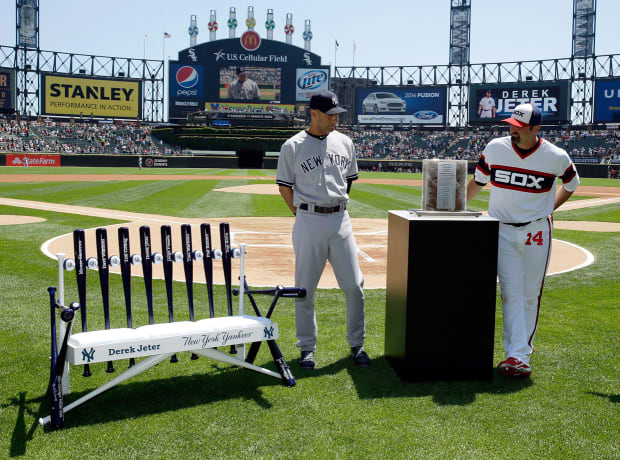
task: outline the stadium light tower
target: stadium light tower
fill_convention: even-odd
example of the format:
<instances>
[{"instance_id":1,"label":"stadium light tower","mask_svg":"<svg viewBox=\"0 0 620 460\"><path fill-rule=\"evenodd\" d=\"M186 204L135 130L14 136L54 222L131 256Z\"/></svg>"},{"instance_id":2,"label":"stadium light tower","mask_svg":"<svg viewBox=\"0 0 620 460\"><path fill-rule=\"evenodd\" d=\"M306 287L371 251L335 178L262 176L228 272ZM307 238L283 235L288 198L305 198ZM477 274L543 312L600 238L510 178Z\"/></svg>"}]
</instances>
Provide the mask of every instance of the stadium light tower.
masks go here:
<instances>
[{"instance_id":1,"label":"stadium light tower","mask_svg":"<svg viewBox=\"0 0 620 460\"><path fill-rule=\"evenodd\" d=\"M592 57L595 53L595 34L596 12L596 0L574 0L573 16L572 57Z\"/></svg>"},{"instance_id":2,"label":"stadium light tower","mask_svg":"<svg viewBox=\"0 0 620 460\"><path fill-rule=\"evenodd\" d=\"M35 113L39 112L38 107L33 105L38 104L38 65L39 35L39 0L16 0L16 48L18 53L16 61L17 78L18 106L16 112L28 116L33 109Z\"/></svg>"},{"instance_id":3,"label":"stadium light tower","mask_svg":"<svg viewBox=\"0 0 620 460\"><path fill-rule=\"evenodd\" d=\"M572 71L573 89L573 104L571 117L574 122L580 121L584 124L592 122L593 90L593 81L595 77L595 35L596 13L596 0L573 0L573 7L572 61L573 65Z\"/></svg>"},{"instance_id":4,"label":"stadium light tower","mask_svg":"<svg viewBox=\"0 0 620 460\"><path fill-rule=\"evenodd\" d=\"M449 108L448 117L459 126L463 126L466 118L466 97L467 83L466 79L470 56L470 34L471 12L471 0L451 0L450 29L450 38L449 61L452 73L451 81L452 85L450 88L451 94L450 100L457 101L456 105L452 104Z\"/></svg>"}]
</instances>

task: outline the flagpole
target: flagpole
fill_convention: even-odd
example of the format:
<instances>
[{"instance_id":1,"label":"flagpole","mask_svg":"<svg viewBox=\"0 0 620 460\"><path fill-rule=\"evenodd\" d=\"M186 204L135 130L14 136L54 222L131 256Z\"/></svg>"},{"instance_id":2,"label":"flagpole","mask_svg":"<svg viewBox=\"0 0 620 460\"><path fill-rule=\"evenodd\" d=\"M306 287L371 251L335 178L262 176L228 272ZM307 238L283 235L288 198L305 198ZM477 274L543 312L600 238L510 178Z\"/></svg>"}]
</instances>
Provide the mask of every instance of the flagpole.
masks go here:
<instances>
[{"instance_id":1,"label":"flagpole","mask_svg":"<svg viewBox=\"0 0 620 460\"><path fill-rule=\"evenodd\" d=\"M335 44L334 61L334 79L336 76L337 58L337 54L338 44L337 40L335 40Z\"/></svg>"}]
</instances>

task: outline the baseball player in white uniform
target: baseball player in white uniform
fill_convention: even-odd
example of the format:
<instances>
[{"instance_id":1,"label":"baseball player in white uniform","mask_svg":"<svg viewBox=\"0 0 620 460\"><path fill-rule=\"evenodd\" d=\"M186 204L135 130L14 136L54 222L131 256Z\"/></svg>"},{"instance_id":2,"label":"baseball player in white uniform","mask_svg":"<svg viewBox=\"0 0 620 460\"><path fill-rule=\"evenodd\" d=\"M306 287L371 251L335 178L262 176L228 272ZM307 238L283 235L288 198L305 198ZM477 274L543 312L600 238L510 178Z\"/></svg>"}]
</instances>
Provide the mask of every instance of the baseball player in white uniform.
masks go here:
<instances>
[{"instance_id":1,"label":"baseball player in white uniform","mask_svg":"<svg viewBox=\"0 0 620 460\"><path fill-rule=\"evenodd\" d=\"M496 114L496 106L494 98L491 95L491 91L487 91L486 96L481 99L479 105L478 112L479 118L495 118Z\"/></svg>"},{"instance_id":2,"label":"baseball player in white uniform","mask_svg":"<svg viewBox=\"0 0 620 460\"><path fill-rule=\"evenodd\" d=\"M366 366L371 362L363 347L365 332L363 277L359 265L356 245L347 208L351 183L359 177L353 143L350 138L334 130L338 121L338 114L347 111L339 106L336 95L328 91L321 91L310 98L311 125L308 129L300 132L286 141L281 149L277 167L276 183L285 202L296 216L292 236L295 255L295 285L306 288L307 294L305 298L296 300L296 331L301 354L300 364L302 368L313 369L315 365L314 355L318 335L314 303L315 291L327 261L331 264L340 287L345 294L346 306L347 342L351 349L351 355L357 365Z\"/></svg>"},{"instance_id":3,"label":"baseball player in white uniform","mask_svg":"<svg viewBox=\"0 0 620 460\"><path fill-rule=\"evenodd\" d=\"M542 115L538 106L527 103L516 106L510 118L502 120L510 124L510 135L492 140L483 151L473 178L468 182L467 197L469 202L489 180L491 185L488 210L489 215L499 219L498 274L501 290L504 325L504 344L506 359L498 364L498 370L503 376L524 377L531 375L530 356L537 327L543 284L551 252L553 222L551 214L568 199L579 185L579 179L575 166L565 151L538 136ZM556 189L557 176L563 184Z\"/></svg>"}]
</instances>

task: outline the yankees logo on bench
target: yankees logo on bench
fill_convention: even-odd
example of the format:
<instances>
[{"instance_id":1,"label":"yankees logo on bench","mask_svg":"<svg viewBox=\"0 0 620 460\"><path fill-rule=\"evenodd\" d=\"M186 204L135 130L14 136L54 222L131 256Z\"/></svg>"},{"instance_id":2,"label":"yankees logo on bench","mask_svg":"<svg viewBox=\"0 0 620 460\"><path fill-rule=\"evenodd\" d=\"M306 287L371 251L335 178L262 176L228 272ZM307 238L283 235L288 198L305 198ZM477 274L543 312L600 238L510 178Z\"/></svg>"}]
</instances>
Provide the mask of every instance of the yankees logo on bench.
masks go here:
<instances>
[{"instance_id":1,"label":"yankees logo on bench","mask_svg":"<svg viewBox=\"0 0 620 460\"><path fill-rule=\"evenodd\" d=\"M85 361L90 362L94 360L94 355L95 351L94 348L90 347L92 348L88 351L86 349L82 350L82 360Z\"/></svg>"},{"instance_id":2,"label":"yankees logo on bench","mask_svg":"<svg viewBox=\"0 0 620 460\"><path fill-rule=\"evenodd\" d=\"M553 186L555 182L555 176L550 174L505 166L494 166L491 170L491 178L492 184L498 187L533 193L541 193L549 191Z\"/></svg>"}]
</instances>

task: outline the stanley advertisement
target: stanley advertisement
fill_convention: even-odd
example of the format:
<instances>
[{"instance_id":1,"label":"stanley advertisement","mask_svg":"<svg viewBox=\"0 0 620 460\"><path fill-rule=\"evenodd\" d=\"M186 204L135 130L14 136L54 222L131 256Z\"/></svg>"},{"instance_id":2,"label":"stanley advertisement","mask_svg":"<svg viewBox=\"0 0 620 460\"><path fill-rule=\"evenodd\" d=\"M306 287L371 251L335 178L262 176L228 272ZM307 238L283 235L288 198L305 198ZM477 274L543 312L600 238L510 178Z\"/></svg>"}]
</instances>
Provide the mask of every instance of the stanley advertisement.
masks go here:
<instances>
[{"instance_id":1,"label":"stanley advertisement","mask_svg":"<svg viewBox=\"0 0 620 460\"><path fill-rule=\"evenodd\" d=\"M141 118L142 97L140 80L126 79L108 79L85 77L77 77L53 74L42 74L43 99L42 104L42 110L45 115L56 115L110 118L137 119Z\"/></svg>"}]
</instances>

